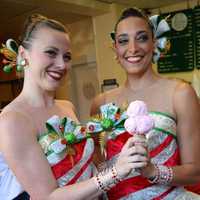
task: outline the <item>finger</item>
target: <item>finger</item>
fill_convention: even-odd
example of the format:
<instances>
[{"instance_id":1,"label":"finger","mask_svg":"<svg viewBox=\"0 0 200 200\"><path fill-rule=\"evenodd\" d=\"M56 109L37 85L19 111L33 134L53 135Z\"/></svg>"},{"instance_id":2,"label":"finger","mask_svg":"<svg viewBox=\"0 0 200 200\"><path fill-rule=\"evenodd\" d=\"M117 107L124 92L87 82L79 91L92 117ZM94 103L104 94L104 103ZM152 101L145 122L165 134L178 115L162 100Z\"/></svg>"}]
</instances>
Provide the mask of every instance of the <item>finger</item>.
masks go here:
<instances>
[{"instance_id":1,"label":"finger","mask_svg":"<svg viewBox=\"0 0 200 200\"><path fill-rule=\"evenodd\" d=\"M148 157L140 154L132 154L134 155L130 155L128 156L126 155L119 157L118 158L116 162L116 163L120 164L124 164L126 165L127 163L140 162L149 162L149 161Z\"/></svg>"},{"instance_id":2,"label":"finger","mask_svg":"<svg viewBox=\"0 0 200 200\"><path fill-rule=\"evenodd\" d=\"M148 144L145 142L134 142L135 147L137 145L138 145L142 146L146 148L148 147Z\"/></svg>"},{"instance_id":3,"label":"finger","mask_svg":"<svg viewBox=\"0 0 200 200\"><path fill-rule=\"evenodd\" d=\"M147 140L143 138L133 137L133 141L135 145L141 145L145 147L147 147L148 146L147 141Z\"/></svg>"},{"instance_id":4,"label":"finger","mask_svg":"<svg viewBox=\"0 0 200 200\"><path fill-rule=\"evenodd\" d=\"M143 168L147 166L149 164L146 162L138 162L136 163L132 163L131 166L135 169L139 168Z\"/></svg>"},{"instance_id":5,"label":"finger","mask_svg":"<svg viewBox=\"0 0 200 200\"><path fill-rule=\"evenodd\" d=\"M119 165L123 166L121 165L128 166L126 165L131 163L134 164L143 163L147 163L145 164L149 163L148 159L144 157L140 156L142 157L135 156L133 157L129 157L122 160L117 164L121 164Z\"/></svg>"},{"instance_id":6,"label":"finger","mask_svg":"<svg viewBox=\"0 0 200 200\"><path fill-rule=\"evenodd\" d=\"M134 145L134 142L133 137L130 137L126 142L123 147L121 151L125 151L124 150L129 148Z\"/></svg>"},{"instance_id":7,"label":"finger","mask_svg":"<svg viewBox=\"0 0 200 200\"><path fill-rule=\"evenodd\" d=\"M149 161L147 157L146 156L138 155L140 154L136 154L127 158L127 162L133 162L131 163L136 162L148 162Z\"/></svg>"},{"instance_id":8,"label":"finger","mask_svg":"<svg viewBox=\"0 0 200 200\"><path fill-rule=\"evenodd\" d=\"M137 145L135 146L130 147L132 148L127 149L127 155L141 154L147 156L148 154L148 150L142 146Z\"/></svg>"}]
</instances>

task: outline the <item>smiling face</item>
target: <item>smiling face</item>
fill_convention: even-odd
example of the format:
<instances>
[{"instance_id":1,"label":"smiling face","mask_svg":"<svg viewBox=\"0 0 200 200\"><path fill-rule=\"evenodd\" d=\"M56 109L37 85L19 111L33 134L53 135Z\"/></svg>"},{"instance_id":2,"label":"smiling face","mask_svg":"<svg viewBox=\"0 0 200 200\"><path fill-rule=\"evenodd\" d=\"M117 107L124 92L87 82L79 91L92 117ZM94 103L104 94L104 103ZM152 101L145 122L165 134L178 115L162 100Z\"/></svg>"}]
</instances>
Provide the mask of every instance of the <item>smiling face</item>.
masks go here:
<instances>
[{"instance_id":1,"label":"smiling face","mask_svg":"<svg viewBox=\"0 0 200 200\"><path fill-rule=\"evenodd\" d=\"M25 70L25 76L28 75L28 78L35 84L39 87L45 90L49 91L53 91L59 86L61 81L66 74L69 69L71 65L71 54L69 37L66 33L46 27L41 27L35 32L34 37L30 40L31 44L29 49L23 49L24 53L24 56L27 61L29 66Z\"/></svg>"},{"instance_id":2,"label":"smiling face","mask_svg":"<svg viewBox=\"0 0 200 200\"><path fill-rule=\"evenodd\" d=\"M128 74L141 74L145 72L151 65L154 47L154 42L151 29L150 28L148 24L143 18L137 17L129 17L119 22L116 29L116 33L115 48L118 59L123 68L125 69Z\"/></svg>"}]
</instances>

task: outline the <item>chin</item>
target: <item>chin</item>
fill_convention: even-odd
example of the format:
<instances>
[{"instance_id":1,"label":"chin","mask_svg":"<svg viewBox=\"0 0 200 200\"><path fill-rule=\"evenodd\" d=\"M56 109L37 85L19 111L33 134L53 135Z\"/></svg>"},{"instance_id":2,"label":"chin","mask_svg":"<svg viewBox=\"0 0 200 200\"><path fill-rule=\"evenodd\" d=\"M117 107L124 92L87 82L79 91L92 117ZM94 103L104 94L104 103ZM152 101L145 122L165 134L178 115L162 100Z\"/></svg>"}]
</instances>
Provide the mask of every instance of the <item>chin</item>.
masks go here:
<instances>
[{"instance_id":1,"label":"chin","mask_svg":"<svg viewBox=\"0 0 200 200\"><path fill-rule=\"evenodd\" d=\"M60 84L48 84L43 87L43 88L45 91L54 92L59 88Z\"/></svg>"},{"instance_id":2,"label":"chin","mask_svg":"<svg viewBox=\"0 0 200 200\"><path fill-rule=\"evenodd\" d=\"M123 69L124 68L128 73L137 73L135 74L139 73L144 72L148 69L148 65L145 64L147 63L140 63L136 64L128 64L124 65Z\"/></svg>"},{"instance_id":3,"label":"chin","mask_svg":"<svg viewBox=\"0 0 200 200\"><path fill-rule=\"evenodd\" d=\"M128 66L124 66L124 69L129 73L137 73L144 70L144 67L140 65L135 66L137 65L126 65Z\"/></svg>"}]
</instances>

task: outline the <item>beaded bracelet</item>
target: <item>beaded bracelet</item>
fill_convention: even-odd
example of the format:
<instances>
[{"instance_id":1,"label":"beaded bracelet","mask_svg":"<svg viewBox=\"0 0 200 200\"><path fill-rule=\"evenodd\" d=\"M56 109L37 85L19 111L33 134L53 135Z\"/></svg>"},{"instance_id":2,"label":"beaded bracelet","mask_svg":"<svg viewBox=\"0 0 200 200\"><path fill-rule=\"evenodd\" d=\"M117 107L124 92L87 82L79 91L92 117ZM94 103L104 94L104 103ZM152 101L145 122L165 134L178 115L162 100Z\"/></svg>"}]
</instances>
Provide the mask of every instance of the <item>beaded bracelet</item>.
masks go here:
<instances>
[{"instance_id":1,"label":"beaded bracelet","mask_svg":"<svg viewBox=\"0 0 200 200\"><path fill-rule=\"evenodd\" d=\"M118 175L118 174L116 169L113 165L111 169L114 181L115 185L116 184L122 181L122 180Z\"/></svg>"},{"instance_id":2,"label":"beaded bracelet","mask_svg":"<svg viewBox=\"0 0 200 200\"><path fill-rule=\"evenodd\" d=\"M103 191L101 192L105 192L107 191L117 184L118 183L119 183L121 179L118 176L117 171L115 167L115 166L110 167L112 168L107 168L100 172L94 176L94 180L99 190Z\"/></svg>"},{"instance_id":3,"label":"beaded bracelet","mask_svg":"<svg viewBox=\"0 0 200 200\"><path fill-rule=\"evenodd\" d=\"M156 183L163 184L167 185L167 184L171 183L171 182L173 178L173 172L172 168L167 166L161 165L154 165L156 169L156 174L153 178L149 178L149 182L152 183Z\"/></svg>"}]
</instances>

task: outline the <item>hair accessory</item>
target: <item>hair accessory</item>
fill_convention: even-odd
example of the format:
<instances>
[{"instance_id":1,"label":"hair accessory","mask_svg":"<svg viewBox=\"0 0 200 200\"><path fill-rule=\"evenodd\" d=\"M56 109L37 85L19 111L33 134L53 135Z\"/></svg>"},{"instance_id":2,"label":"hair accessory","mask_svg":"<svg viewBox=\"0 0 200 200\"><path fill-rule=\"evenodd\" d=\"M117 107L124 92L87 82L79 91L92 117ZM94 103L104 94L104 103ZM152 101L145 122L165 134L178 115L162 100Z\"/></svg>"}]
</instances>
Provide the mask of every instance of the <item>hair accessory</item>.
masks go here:
<instances>
[{"instance_id":1,"label":"hair accessory","mask_svg":"<svg viewBox=\"0 0 200 200\"><path fill-rule=\"evenodd\" d=\"M16 68L17 73L18 72L20 72L24 69L20 66L19 67L17 61L18 45L15 40L11 39L8 39L6 42L6 44L2 44L2 48L0 48L0 55L1 53L4 57L2 61L3 65L4 65L3 70L5 73L9 73L14 69L12 68Z\"/></svg>"},{"instance_id":2,"label":"hair accessory","mask_svg":"<svg viewBox=\"0 0 200 200\"><path fill-rule=\"evenodd\" d=\"M156 48L154 52L153 61L155 64L158 61L161 55L161 51L162 52L166 50L169 50L170 45L167 45L169 41L168 41L166 37L165 38L166 33L170 31L170 28L166 20L166 18L164 19L160 19L162 18L158 15L154 15L149 18L152 26L153 28L154 35L157 40L156 43Z\"/></svg>"},{"instance_id":3,"label":"hair accessory","mask_svg":"<svg viewBox=\"0 0 200 200\"><path fill-rule=\"evenodd\" d=\"M110 38L111 37L114 42L115 40L115 32L113 30L110 34Z\"/></svg>"}]
</instances>

